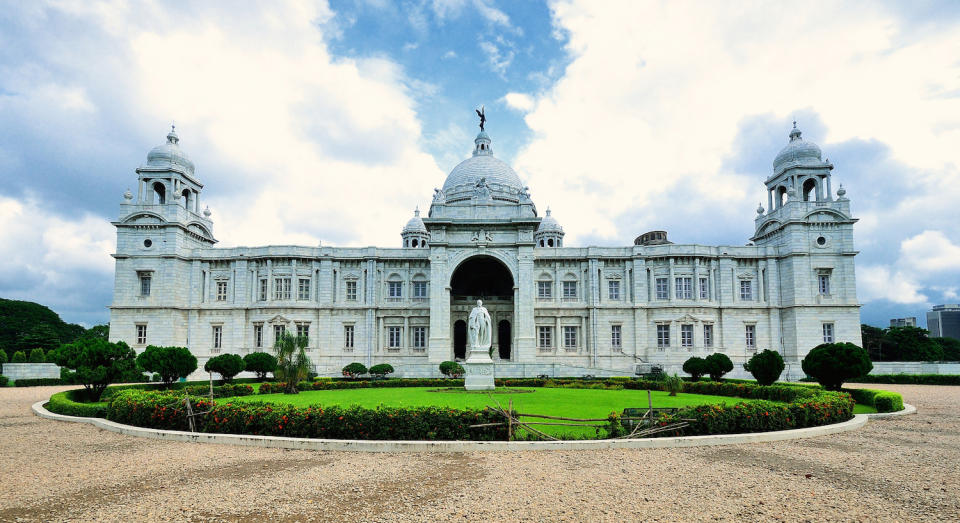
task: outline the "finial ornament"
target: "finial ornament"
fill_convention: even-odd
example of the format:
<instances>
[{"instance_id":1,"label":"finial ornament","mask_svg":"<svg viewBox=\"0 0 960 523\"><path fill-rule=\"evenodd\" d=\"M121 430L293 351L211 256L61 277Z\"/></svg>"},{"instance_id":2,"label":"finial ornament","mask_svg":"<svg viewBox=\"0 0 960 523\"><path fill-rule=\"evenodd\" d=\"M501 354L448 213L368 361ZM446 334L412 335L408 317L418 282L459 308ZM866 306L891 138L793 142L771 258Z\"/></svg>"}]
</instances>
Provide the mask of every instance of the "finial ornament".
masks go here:
<instances>
[{"instance_id":1,"label":"finial ornament","mask_svg":"<svg viewBox=\"0 0 960 523\"><path fill-rule=\"evenodd\" d=\"M483 105L482 104L480 110L475 110L480 119L479 127L480 127L482 133L485 129L484 128L486 119L485 114L485 109Z\"/></svg>"},{"instance_id":2,"label":"finial ornament","mask_svg":"<svg viewBox=\"0 0 960 523\"><path fill-rule=\"evenodd\" d=\"M756 211L758 215L762 215L764 213L764 209L761 202L760 204L759 202L757 210Z\"/></svg>"}]
</instances>

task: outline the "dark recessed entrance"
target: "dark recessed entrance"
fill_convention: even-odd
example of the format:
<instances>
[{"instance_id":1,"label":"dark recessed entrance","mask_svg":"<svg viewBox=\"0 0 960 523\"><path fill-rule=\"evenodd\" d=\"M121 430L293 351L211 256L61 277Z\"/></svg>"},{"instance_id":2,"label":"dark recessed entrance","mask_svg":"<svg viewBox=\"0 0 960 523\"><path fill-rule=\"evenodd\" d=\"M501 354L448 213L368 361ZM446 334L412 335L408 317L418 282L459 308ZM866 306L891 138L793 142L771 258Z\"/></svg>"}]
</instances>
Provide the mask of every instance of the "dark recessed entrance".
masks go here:
<instances>
[{"instance_id":1,"label":"dark recessed entrance","mask_svg":"<svg viewBox=\"0 0 960 523\"><path fill-rule=\"evenodd\" d=\"M511 325L509 320L501 320L498 325L498 347L499 355L501 360L510 360L511 340Z\"/></svg>"},{"instance_id":2,"label":"dark recessed entrance","mask_svg":"<svg viewBox=\"0 0 960 523\"><path fill-rule=\"evenodd\" d=\"M452 275L450 283L451 314L453 355L455 359L465 359L467 352L466 342L467 334L466 321L477 300L481 300L489 312L496 334L492 344L493 355L501 360L509 360L511 356L512 338L514 279L509 269L497 259L491 256L479 255L466 260L457 267Z\"/></svg>"},{"instance_id":3,"label":"dark recessed entrance","mask_svg":"<svg viewBox=\"0 0 960 523\"><path fill-rule=\"evenodd\" d=\"M458 360L464 360L466 356L467 326L465 320L459 320L454 323L454 358Z\"/></svg>"}]
</instances>

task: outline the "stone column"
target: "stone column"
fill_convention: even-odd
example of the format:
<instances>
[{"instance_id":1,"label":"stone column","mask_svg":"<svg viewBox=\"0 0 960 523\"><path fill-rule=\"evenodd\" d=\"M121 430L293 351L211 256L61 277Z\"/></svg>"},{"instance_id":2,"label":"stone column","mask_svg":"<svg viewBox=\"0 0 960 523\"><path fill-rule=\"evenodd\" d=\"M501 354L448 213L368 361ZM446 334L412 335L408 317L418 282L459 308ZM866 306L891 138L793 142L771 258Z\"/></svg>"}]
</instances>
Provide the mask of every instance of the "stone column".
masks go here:
<instances>
[{"instance_id":1,"label":"stone column","mask_svg":"<svg viewBox=\"0 0 960 523\"><path fill-rule=\"evenodd\" d=\"M447 255L445 247L431 247L430 266L430 320L428 358L428 362L438 364L451 358L452 348L452 342L450 330L450 297L449 276L447 272Z\"/></svg>"},{"instance_id":2,"label":"stone column","mask_svg":"<svg viewBox=\"0 0 960 523\"><path fill-rule=\"evenodd\" d=\"M517 362L526 363L532 363L536 361L536 346L534 318L534 307L535 295L533 246L520 246L517 253L518 265L518 272L516 276L517 298L514 305L514 313L516 333L515 337L516 341Z\"/></svg>"},{"instance_id":3,"label":"stone column","mask_svg":"<svg viewBox=\"0 0 960 523\"><path fill-rule=\"evenodd\" d=\"M670 256L669 261L668 291L668 297L671 302L676 299L675 290L674 258Z\"/></svg>"},{"instance_id":4,"label":"stone column","mask_svg":"<svg viewBox=\"0 0 960 523\"><path fill-rule=\"evenodd\" d=\"M700 258L694 257L693 282L693 298L695 302L700 301Z\"/></svg>"}]
</instances>

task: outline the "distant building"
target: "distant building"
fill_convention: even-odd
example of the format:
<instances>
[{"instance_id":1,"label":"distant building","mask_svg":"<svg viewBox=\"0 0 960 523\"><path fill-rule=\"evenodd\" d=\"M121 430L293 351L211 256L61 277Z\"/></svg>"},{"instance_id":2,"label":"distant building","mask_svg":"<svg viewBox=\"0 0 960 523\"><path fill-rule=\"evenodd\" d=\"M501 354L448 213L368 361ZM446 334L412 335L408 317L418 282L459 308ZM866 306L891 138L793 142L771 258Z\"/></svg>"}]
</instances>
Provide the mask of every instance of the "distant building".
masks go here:
<instances>
[{"instance_id":1,"label":"distant building","mask_svg":"<svg viewBox=\"0 0 960 523\"><path fill-rule=\"evenodd\" d=\"M890 327L917 327L917 317L907 317L905 318L898 318L890 319Z\"/></svg>"},{"instance_id":2,"label":"distant building","mask_svg":"<svg viewBox=\"0 0 960 523\"><path fill-rule=\"evenodd\" d=\"M935 305L931 311L927 312L927 325L931 337L948 337L960 339L960 304Z\"/></svg>"}]
</instances>

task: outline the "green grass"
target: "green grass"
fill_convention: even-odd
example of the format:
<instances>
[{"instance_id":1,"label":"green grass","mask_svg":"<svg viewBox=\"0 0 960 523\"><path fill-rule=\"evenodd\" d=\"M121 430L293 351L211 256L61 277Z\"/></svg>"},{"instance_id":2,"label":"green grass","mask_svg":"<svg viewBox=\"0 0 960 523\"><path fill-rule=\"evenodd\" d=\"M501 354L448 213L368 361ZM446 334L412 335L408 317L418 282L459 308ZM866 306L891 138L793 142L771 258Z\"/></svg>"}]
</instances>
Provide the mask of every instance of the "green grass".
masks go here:
<instances>
[{"instance_id":1,"label":"green grass","mask_svg":"<svg viewBox=\"0 0 960 523\"><path fill-rule=\"evenodd\" d=\"M877 409L872 406L858 403L854 407L854 414L862 414L877 413Z\"/></svg>"},{"instance_id":2,"label":"green grass","mask_svg":"<svg viewBox=\"0 0 960 523\"><path fill-rule=\"evenodd\" d=\"M379 405L401 407L428 406L432 405L456 408L482 408L486 406L496 406L498 401L505 409L512 398L514 410L523 413L538 414L576 418L605 418L613 411L620 413L627 407L647 408L647 390L609 390L517 387L516 389L533 392L487 394L456 392L435 392L437 387L418 387L414 388L384 388L308 391L294 395L276 394L256 395L221 399L217 401L288 403L298 406L323 405L357 405L368 408L375 408ZM662 408L709 404L733 404L753 401L741 398L680 393L675 397L670 397L665 391L652 391L652 406ZM555 435L594 432L591 428L543 426L537 426L538 429Z\"/></svg>"}]
</instances>

